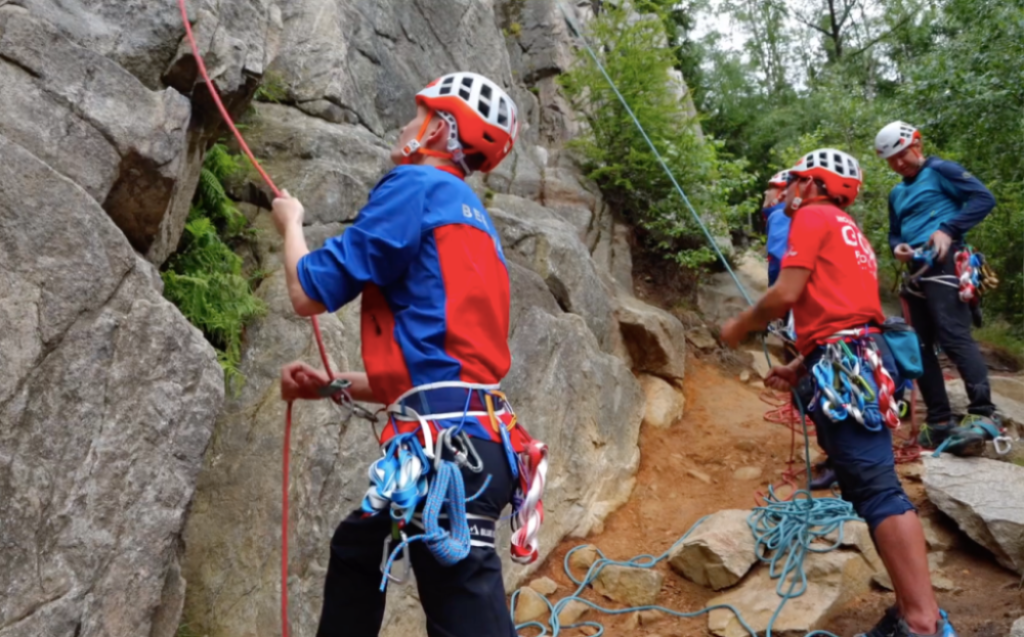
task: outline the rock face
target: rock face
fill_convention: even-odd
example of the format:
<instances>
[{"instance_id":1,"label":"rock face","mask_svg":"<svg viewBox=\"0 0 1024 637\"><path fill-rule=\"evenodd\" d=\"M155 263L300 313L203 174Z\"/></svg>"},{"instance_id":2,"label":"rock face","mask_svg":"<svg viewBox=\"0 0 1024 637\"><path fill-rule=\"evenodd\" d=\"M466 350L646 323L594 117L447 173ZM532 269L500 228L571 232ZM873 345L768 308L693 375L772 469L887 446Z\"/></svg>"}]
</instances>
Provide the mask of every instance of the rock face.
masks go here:
<instances>
[{"instance_id":1,"label":"rock face","mask_svg":"<svg viewBox=\"0 0 1024 637\"><path fill-rule=\"evenodd\" d=\"M720 325L727 319L736 315L747 307L747 303L730 275L726 271L712 276L707 285L701 287L698 299L699 308L707 321ZM733 269L749 295L755 302L768 289L767 262L763 255L748 251L739 256L735 261Z\"/></svg>"},{"instance_id":2,"label":"rock face","mask_svg":"<svg viewBox=\"0 0 1024 637\"><path fill-rule=\"evenodd\" d=\"M857 552L833 551L827 553L807 555L805 567L809 582L807 592L787 602L773 624L772 633L781 635L796 634L803 635L820 626L835 612L854 597L868 591L872 572L866 561ZM740 610L745 621L758 634L765 633L769 622L778 608L780 599L776 592L777 580L769 578L768 569L760 568L738 587L708 602L709 606L730 604ZM750 635L729 609L714 609L708 615L708 627L711 632L722 637L741 637Z\"/></svg>"},{"instance_id":3,"label":"rock face","mask_svg":"<svg viewBox=\"0 0 1024 637\"><path fill-rule=\"evenodd\" d=\"M676 571L697 584L719 590L733 586L742 579L757 561L754 539L747 522L750 512L746 510L724 510L710 516L683 542L669 555L669 565Z\"/></svg>"},{"instance_id":4,"label":"rock face","mask_svg":"<svg viewBox=\"0 0 1024 637\"><path fill-rule=\"evenodd\" d=\"M1024 468L1012 464L980 458L964 459L945 455L939 458L925 457L926 472L923 480L929 499L944 513L954 520L963 532L990 551L1005 568L1024 574L1024 506L1019 495L1024 484Z\"/></svg>"},{"instance_id":5,"label":"rock face","mask_svg":"<svg viewBox=\"0 0 1024 637\"><path fill-rule=\"evenodd\" d=\"M223 392L222 374L212 348L160 294L152 267L140 259L85 186L74 181L4 134L0 134L0 313L5 327L0 332L0 493L0 563L0 635L7 637L50 635L173 637L181 608L180 533ZM20 21L25 29L35 28L22 13L0 8L1 19ZM12 66L0 61L0 77L8 77Z\"/></svg>"}]
</instances>

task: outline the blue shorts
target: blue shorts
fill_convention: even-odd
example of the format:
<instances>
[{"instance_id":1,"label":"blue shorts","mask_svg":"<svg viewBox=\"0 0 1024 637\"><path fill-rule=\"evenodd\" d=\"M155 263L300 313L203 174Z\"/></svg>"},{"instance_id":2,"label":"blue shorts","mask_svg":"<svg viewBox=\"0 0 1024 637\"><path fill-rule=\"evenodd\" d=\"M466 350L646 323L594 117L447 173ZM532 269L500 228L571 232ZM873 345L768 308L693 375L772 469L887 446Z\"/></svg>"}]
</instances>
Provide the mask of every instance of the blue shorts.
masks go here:
<instances>
[{"instance_id":1,"label":"blue shorts","mask_svg":"<svg viewBox=\"0 0 1024 637\"><path fill-rule=\"evenodd\" d=\"M873 432L852 417L838 422L832 421L820 407L811 411L810 415L816 427L818 443L829 456L830 464L836 473L843 499L849 501L873 531L886 518L916 510L903 489L896 474L891 432L886 426ZM872 335L879 349L884 364L898 388L902 382L887 344L881 335ZM812 405L814 396L814 378L808 374L802 378L798 388L798 395L805 406ZM824 348L819 347L806 357L805 366L809 369L823 356Z\"/></svg>"}]
</instances>

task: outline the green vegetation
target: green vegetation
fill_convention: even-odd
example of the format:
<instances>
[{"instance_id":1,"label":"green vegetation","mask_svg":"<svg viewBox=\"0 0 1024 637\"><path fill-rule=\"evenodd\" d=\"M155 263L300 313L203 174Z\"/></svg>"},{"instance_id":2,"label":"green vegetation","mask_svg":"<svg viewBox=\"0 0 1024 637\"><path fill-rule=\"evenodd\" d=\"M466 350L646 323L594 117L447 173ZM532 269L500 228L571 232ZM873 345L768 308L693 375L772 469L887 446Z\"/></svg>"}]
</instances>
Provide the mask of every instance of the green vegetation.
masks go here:
<instances>
[{"instance_id":1,"label":"green vegetation","mask_svg":"<svg viewBox=\"0 0 1024 637\"><path fill-rule=\"evenodd\" d=\"M241 258L231 247L242 240L248 222L224 190L225 181L245 170L242 158L229 153L224 145L214 144L205 157L198 187L178 250L166 263L162 276L165 286L164 293L218 350L218 359L225 371L227 381L235 387L243 380L237 368L241 357L242 336L245 323L266 311L262 301L253 295L254 282L243 276Z\"/></svg>"},{"instance_id":2,"label":"green vegetation","mask_svg":"<svg viewBox=\"0 0 1024 637\"><path fill-rule=\"evenodd\" d=\"M631 20L627 10L609 7L588 25L588 38L596 50L604 51L602 62L657 149L675 175L697 211L716 236L724 236L743 217L736 194L750 186L752 176L745 172L745 162L726 159L715 139L702 137L686 99L680 99L686 88L669 80L677 57L667 45L664 24L659 18ZM586 51L578 53L578 65L559 79L578 110L586 115L587 126L581 135L572 142L591 178L597 182L608 201L637 228L640 239L647 248L675 259L678 263L692 267L714 259L711 252L670 181L628 114Z\"/></svg>"}]
</instances>

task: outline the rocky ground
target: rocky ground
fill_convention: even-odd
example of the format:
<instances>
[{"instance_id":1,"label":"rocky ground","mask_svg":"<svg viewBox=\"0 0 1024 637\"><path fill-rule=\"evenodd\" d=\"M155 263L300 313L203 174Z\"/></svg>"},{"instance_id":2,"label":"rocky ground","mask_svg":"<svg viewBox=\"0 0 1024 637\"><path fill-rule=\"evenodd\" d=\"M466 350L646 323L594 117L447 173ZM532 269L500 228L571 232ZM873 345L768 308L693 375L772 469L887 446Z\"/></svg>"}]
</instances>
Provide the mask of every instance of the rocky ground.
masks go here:
<instances>
[{"instance_id":1,"label":"rocky ground","mask_svg":"<svg viewBox=\"0 0 1024 637\"><path fill-rule=\"evenodd\" d=\"M763 413L770 407L760 400L761 388L707 360L689 360L685 416L664 429L646 424L641 433L641 464L631 501L609 518L602 532L583 538L569 538L556 549L537 575L551 579L535 585L554 602L576 590L562 567L566 553L579 544L594 544L611 559L624 560L642 553L657 555L665 551L701 517L717 513L718 531L703 524L704 538L693 536L695 560L711 568L683 570L684 557L667 560L656 568L657 577L645 577L631 585L596 586L583 596L610 609L628 607L622 600L635 599L637 588L652 602L687 613L724 600L747 608L746 620L763 628L778 602L764 567L756 566L743 578L753 561L743 533L746 514L755 504L755 493L778 481L790 455L791 436L785 428L764 422ZM1019 588L1020 576L1000 566L990 552L969 538L929 500L922 476L957 473L958 462L901 465L903 482L925 521L935 584L942 607L949 611L961 635L1008 636L1012 622L1024 614L1024 595ZM776 623L774 634L803 635L811 626L846 636L870 627L894 598L876 572L877 558L866 537L852 527L846 532L852 546L808 563L812 586L805 599L792 601ZM582 614L581 621L600 621L610 634L671 637L707 634L745 635L723 610L694 620L635 613L609 617L590 610ZM1013 464L982 460L998 469L1024 471ZM560 632L567 636L594 634L591 627ZM540 632L529 628L520 632L532 636ZM581 568L572 569L577 578L585 572ZM719 593L711 585L730 587ZM724 562L715 555L729 555Z\"/></svg>"}]
</instances>

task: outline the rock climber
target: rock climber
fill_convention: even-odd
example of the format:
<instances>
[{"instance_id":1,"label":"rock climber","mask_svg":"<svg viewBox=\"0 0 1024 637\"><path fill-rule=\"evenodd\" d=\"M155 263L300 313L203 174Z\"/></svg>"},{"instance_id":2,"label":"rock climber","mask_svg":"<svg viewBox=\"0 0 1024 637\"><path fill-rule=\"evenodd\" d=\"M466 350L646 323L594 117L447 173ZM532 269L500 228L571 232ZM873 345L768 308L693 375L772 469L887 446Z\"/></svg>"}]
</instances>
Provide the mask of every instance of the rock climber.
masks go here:
<instances>
[{"instance_id":1,"label":"rock climber","mask_svg":"<svg viewBox=\"0 0 1024 637\"><path fill-rule=\"evenodd\" d=\"M790 174L788 170L782 170L772 176L765 191L762 212L766 226L766 248L768 267L768 282L770 287L775 284L781 271L781 264L788 247L791 218L785 214L786 203L784 199L785 191L789 184ZM830 488L835 482L836 476L827 458L815 464L816 473L810 481L809 488L815 490ZM783 350L784 362L789 363L798 355L792 343L795 339L792 315L790 311L782 320L777 322L781 334L786 340ZM795 414L795 408L791 405L786 409Z\"/></svg>"},{"instance_id":2,"label":"rock climber","mask_svg":"<svg viewBox=\"0 0 1024 637\"><path fill-rule=\"evenodd\" d=\"M510 96L496 83L475 73L461 72L442 76L415 95L416 116L402 128L390 154L395 167L375 185L352 226L317 250L309 251L302 231L303 206L286 194L273 202L274 223L284 239L284 262L289 296L296 312L303 317L336 310L362 294L361 319L362 355L366 371L341 373L354 400L388 405L389 420L380 439L382 445L410 431L427 453L442 430L458 426L467 434L484 467L460 466L466 497L482 492L465 505L471 534L470 554L452 565L443 565L421 540L407 545L430 637L513 637L516 633L507 608L500 558L495 550L495 524L516 489L517 455L530 440L497 387L509 369L510 281L497 230L479 198L463 179L473 171L490 172L510 153L518 132L517 108ZM395 535L413 536L424 516L418 513L408 525L395 522L383 500L381 511L358 509L341 522L332 537L318 637L368 637L378 635L386 607L382 581L382 550ZM298 361L282 369L282 397L287 400L321 398L331 378ZM451 460L456 454L444 449L443 458Z\"/></svg>"},{"instance_id":3,"label":"rock climber","mask_svg":"<svg viewBox=\"0 0 1024 637\"><path fill-rule=\"evenodd\" d=\"M980 181L955 162L923 155L921 132L904 122L896 121L882 128L875 140L876 151L903 180L889 194L889 242L895 258L908 265L915 261L915 254L932 260L923 272L900 291L910 313L907 318L920 336L924 372L918 382L927 410L926 426L922 428L919 442L923 447L936 448L952 436L944 450L960 455L978 455L983 451L985 439L998 437L1001 427L992 402L987 367L971 333L972 305L961 300L957 272L957 255L964 247L965 234L984 219L995 206L995 198ZM958 424L951 409L941 368L935 350L937 344L957 367L970 401L967 416Z\"/></svg>"},{"instance_id":4,"label":"rock climber","mask_svg":"<svg viewBox=\"0 0 1024 637\"><path fill-rule=\"evenodd\" d=\"M794 388L803 404L813 407L810 412L819 442L829 455L844 497L867 523L878 551L894 584L897 602L865 637L955 637L955 631L937 604L931 585L923 529L915 508L905 493L896 473L890 428L899 422L895 404L900 378L889 346L878 328L885 322L879 298L876 258L870 244L846 210L855 200L863 180L859 163L848 154L832 149L822 149L806 154L790 172L794 179L785 192L786 213L791 219L789 245L779 278L758 303L727 322L722 329L722 340L731 347L791 309L795 319L799 357L786 366L773 367L765 384L777 389ZM872 390L856 390L869 399L856 414L851 403L845 411L832 399L839 386L817 380L837 371L837 362L857 371L857 379L847 376L845 381L861 383Z\"/></svg>"}]
</instances>

